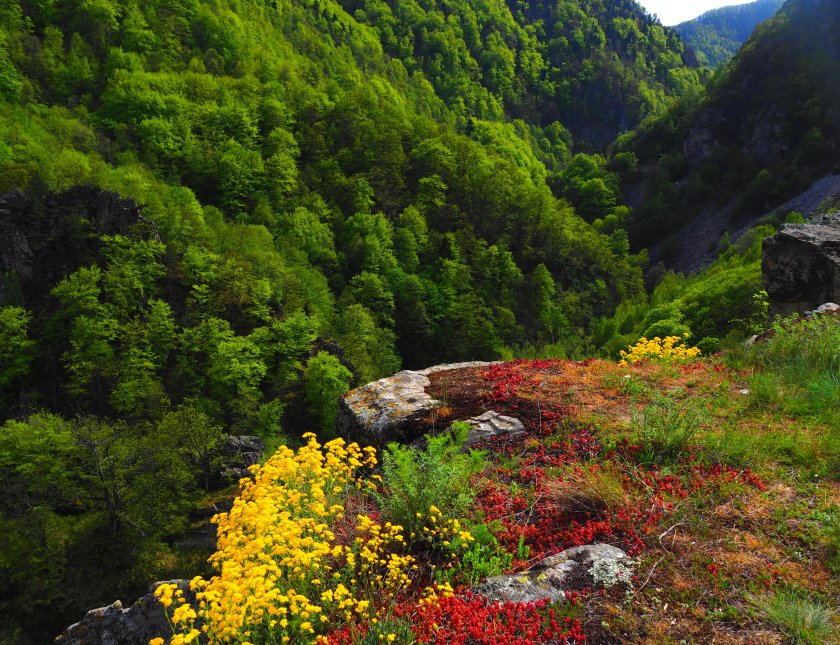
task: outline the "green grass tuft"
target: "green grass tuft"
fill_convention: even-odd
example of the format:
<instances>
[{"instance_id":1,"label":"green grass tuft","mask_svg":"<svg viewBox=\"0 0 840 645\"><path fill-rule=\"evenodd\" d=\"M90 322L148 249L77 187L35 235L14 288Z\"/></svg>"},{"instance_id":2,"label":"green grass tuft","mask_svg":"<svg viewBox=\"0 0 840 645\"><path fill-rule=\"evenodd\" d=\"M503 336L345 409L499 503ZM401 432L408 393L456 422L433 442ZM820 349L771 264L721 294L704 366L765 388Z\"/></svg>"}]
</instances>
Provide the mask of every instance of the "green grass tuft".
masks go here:
<instances>
[{"instance_id":1,"label":"green grass tuft","mask_svg":"<svg viewBox=\"0 0 840 645\"><path fill-rule=\"evenodd\" d=\"M763 614L767 621L783 630L793 643L807 645L822 645L836 641L837 632L834 628L832 619L833 613L829 608L819 602L815 602L794 591L787 590L772 594L748 595L748 602Z\"/></svg>"}]
</instances>

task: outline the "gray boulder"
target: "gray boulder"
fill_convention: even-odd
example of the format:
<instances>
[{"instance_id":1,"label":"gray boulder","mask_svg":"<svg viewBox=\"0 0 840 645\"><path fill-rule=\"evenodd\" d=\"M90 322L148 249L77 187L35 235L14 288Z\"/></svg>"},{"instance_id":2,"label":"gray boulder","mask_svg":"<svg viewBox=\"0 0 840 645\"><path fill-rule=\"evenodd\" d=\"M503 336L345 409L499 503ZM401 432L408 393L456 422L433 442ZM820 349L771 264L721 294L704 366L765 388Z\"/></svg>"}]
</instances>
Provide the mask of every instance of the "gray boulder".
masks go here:
<instances>
[{"instance_id":1,"label":"gray boulder","mask_svg":"<svg viewBox=\"0 0 840 645\"><path fill-rule=\"evenodd\" d=\"M464 445L464 449L468 449L478 444L489 440L493 438L508 435L518 435L526 432L524 425L519 419L502 415L494 411L489 411L477 416L464 421L471 426Z\"/></svg>"},{"instance_id":2,"label":"gray boulder","mask_svg":"<svg viewBox=\"0 0 840 645\"><path fill-rule=\"evenodd\" d=\"M350 391L340 399L336 424L339 435L374 447L383 447L394 441L408 443L417 438L422 422L440 402L431 397L424 389L430 385L429 375L444 371L473 367L486 367L494 363L468 362L455 364L440 365L417 371L406 370Z\"/></svg>"},{"instance_id":3,"label":"gray boulder","mask_svg":"<svg viewBox=\"0 0 840 645\"><path fill-rule=\"evenodd\" d=\"M223 456L223 462L226 467L222 472L223 476L227 476L227 470L241 471L245 474L236 473L237 478L251 474L246 469L250 466L259 462L265 447L264 439L256 436L240 435L227 437L221 446L220 451Z\"/></svg>"},{"instance_id":4,"label":"gray boulder","mask_svg":"<svg viewBox=\"0 0 840 645\"><path fill-rule=\"evenodd\" d=\"M813 311L809 311L804 314L806 318L810 318L828 315L836 315L840 314L840 305L833 303L825 303Z\"/></svg>"},{"instance_id":5,"label":"gray boulder","mask_svg":"<svg viewBox=\"0 0 840 645\"><path fill-rule=\"evenodd\" d=\"M262 453L265 448L265 444L263 439L257 436L239 435L232 435L227 437L222 445L221 450L222 454L231 456L235 455L253 453Z\"/></svg>"},{"instance_id":6,"label":"gray boulder","mask_svg":"<svg viewBox=\"0 0 840 645\"><path fill-rule=\"evenodd\" d=\"M222 471L221 476L224 481L229 484L233 484L237 483L244 478L253 478L252 473L246 468L227 467Z\"/></svg>"},{"instance_id":7,"label":"gray boulder","mask_svg":"<svg viewBox=\"0 0 840 645\"><path fill-rule=\"evenodd\" d=\"M572 548L545 559L524 572L491 577L475 588L476 592L496 601L533 602L546 599L552 602L565 599L565 592L581 590L585 588L610 587L616 584L629 584L635 564L623 550L609 544L594 544Z\"/></svg>"},{"instance_id":8,"label":"gray boulder","mask_svg":"<svg viewBox=\"0 0 840 645\"><path fill-rule=\"evenodd\" d=\"M90 610L81 621L69 627L55 641L57 645L148 645L150 639L157 637L169 637L171 631L162 606L154 595L154 590L165 582L156 582L150 589L149 593L141 597L129 609L124 609L119 600L108 606ZM189 580L172 580L183 592L187 602L195 603L195 595L189 588Z\"/></svg>"},{"instance_id":9,"label":"gray boulder","mask_svg":"<svg viewBox=\"0 0 840 645\"><path fill-rule=\"evenodd\" d=\"M826 303L840 302L840 226L800 225L786 225L776 235L765 240L762 265L763 281L769 296L771 315L783 315L814 310Z\"/></svg>"}]
</instances>

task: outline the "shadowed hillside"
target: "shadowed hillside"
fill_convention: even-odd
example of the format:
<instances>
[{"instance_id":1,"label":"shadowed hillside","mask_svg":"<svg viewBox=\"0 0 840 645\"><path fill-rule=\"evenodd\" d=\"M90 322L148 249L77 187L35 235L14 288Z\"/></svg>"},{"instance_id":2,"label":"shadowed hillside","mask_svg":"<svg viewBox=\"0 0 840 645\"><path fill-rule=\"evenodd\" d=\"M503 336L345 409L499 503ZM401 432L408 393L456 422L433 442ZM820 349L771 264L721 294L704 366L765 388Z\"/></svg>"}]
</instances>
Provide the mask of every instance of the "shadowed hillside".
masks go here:
<instances>
[{"instance_id":1,"label":"shadowed hillside","mask_svg":"<svg viewBox=\"0 0 840 645\"><path fill-rule=\"evenodd\" d=\"M701 63L714 67L731 60L760 23L772 17L784 5L784 0L759 0L755 2L711 10L692 20L677 25L674 29L694 51Z\"/></svg>"}]
</instances>

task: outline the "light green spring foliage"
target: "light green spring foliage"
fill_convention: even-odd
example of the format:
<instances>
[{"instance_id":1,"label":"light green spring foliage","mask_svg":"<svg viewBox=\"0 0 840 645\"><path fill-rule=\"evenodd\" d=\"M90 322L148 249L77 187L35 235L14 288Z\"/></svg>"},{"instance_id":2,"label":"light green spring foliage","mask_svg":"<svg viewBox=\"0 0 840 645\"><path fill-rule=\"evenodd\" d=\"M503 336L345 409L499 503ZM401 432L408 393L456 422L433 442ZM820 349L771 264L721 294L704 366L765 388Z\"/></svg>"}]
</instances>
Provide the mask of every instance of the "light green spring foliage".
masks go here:
<instances>
[{"instance_id":1,"label":"light green spring foliage","mask_svg":"<svg viewBox=\"0 0 840 645\"><path fill-rule=\"evenodd\" d=\"M337 399L348 390L352 381L352 373L334 356L320 350L316 355L307 362L304 374L306 400L314 417L319 423L322 432L327 438L335 434L335 420L337 413Z\"/></svg>"},{"instance_id":2,"label":"light green spring foliage","mask_svg":"<svg viewBox=\"0 0 840 645\"><path fill-rule=\"evenodd\" d=\"M11 570L0 592L0 607L32 642L45 640L88 608L140 593L149 580L167 576L174 557L159 539L182 526L183 511L207 480L216 430L260 435L275 444L313 422L329 429L336 399L352 377L327 358L309 357L317 338L338 342L359 380L371 380L406 366L510 355L519 346L575 351L590 320L642 294L641 273L621 237L616 178L603 159L578 159L585 171L561 202L560 174L573 155L573 137L562 121L588 104L584 125L630 94L636 97L626 111L635 122L697 86L697 73L681 64L681 46L671 33L643 19L633 2L534 5L534 15L517 3L403 3L397 12L378 2L216 0L1 3L0 9L0 193L19 187L34 199L84 183L137 199L146 219L125 236L81 236L93 255L53 284L38 285L44 301L32 300L16 274L0 276L2 355L0 389L4 419L19 401L69 416L83 414L85 434L69 420L46 424L73 456L85 445L113 445L121 511L103 508L99 492L58 498L35 486L29 505L10 520L10 533L21 529L20 549L46 544L44 551L8 552ZM186 482L169 506L122 494L121 481L142 487L161 469L155 436L181 461L173 470ZM70 476L84 479L88 461L60 458ZM51 625L38 618L35 598L58 607ZM575 206L604 221L603 236L576 215ZM593 128L594 138L612 138L617 124L607 119ZM36 561L40 576L22 582L26 567ZM13 471L7 489L23 486L24 475ZM121 560L102 541L121 546ZM530 285L539 285L540 299L532 300Z\"/></svg>"},{"instance_id":3,"label":"light green spring foliage","mask_svg":"<svg viewBox=\"0 0 840 645\"><path fill-rule=\"evenodd\" d=\"M436 506L446 518L463 518L474 499L474 492L469 482L470 477L482 471L484 466L484 453L473 450L461 452L470 427L464 423L455 423L451 430L428 438L427 450L420 450L392 442L382 454L382 472L384 492L377 497L383 513L392 523L402 525L408 534L415 533L419 539L423 535L422 528L427 525L430 506Z\"/></svg>"},{"instance_id":4,"label":"light green spring foliage","mask_svg":"<svg viewBox=\"0 0 840 645\"><path fill-rule=\"evenodd\" d=\"M617 113L635 123L664 108L673 97L699 91L701 72L687 66L683 44L673 31L647 19L631 1L609 2L598 0L547 2L521 2L445 3L436 1L395 5L377 0L350 0L342 4L361 22L375 27L385 52L401 62L409 72L422 70L442 99L457 115L465 111L478 119L496 119L504 113L522 116L517 128L525 129L532 124L552 124L547 128L530 128L540 156L547 160L551 170L568 155L569 131L588 143L608 143L624 129ZM517 146L505 146L511 155ZM475 120L476 130L485 127Z\"/></svg>"},{"instance_id":5,"label":"light green spring foliage","mask_svg":"<svg viewBox=\"0 0 840 645\"><path fill-rule=\"evenodd\" d=\"M0 307L0 387L9 385L17 378L24 375L28 372L32 358L35 342L29 338L28 327L31 320L31 314L22 307L12 306Z\"/></svg>"},{"instance_id":6,"label":"light green spring foliage","mask_svg":"<svg viewBox=\"0 0 840 645\"><path fill-rule=\"evenodd\" d=\"M768 326L766 294L763 290L761 275L762 239L775 233L775 227L768 225L762 225L748 232L731 245L707 268L691 276L666 272L648 298L630 299L623 301L611 317L598 320L593 326L593 343L606 354L616 357L621 349L634 344L642 337L650 338L690 333L692 341L706 356L720 351L725 341L739 342L750 335L758 333Z\"/></svg>"},{"instance_id":7,"label":"light green spring foliage","mask_svg":"<svg viewBox=\"0 0 840 645\"><path fill-rule=\"evenodd\" d=\"M528 22L499 2L477 12L462 6L464 24L492 25L495 34L518 34L513 44L497 38L472 40L457 66L479 61L488 71L486 87L477 76L439 69L479 98L460 103L445 92L427 66L432 52L417 52L414 65L384 55L394 43L370 10L331 2L317 6L281 3L274 9L255 3L185 3L160 14L155 3L102 3L101 10L56 6L8 7L2 16L10 62L28 71L17 99L1 105L0 158L2 188L59 189L87 181L138 198L163 235L169 271L188 278L192 320L211 314L226 319L242 311L253 321L303 310L318 317L320 329L351 345L347 330L359 322L366 338L347 350L363 379L382 375L400 366L457 358L496 357L510 352L505 347L556 337L558 307L575 329L620 298L641 291L637 272L622 256L621 248L597 236L547 190L544 162L557 171L569 156L551 149L572 143L559 124L502 123L504 95L523 103L531 90L513 83L509 74L527 72L535 92L549 75ZM377 306L353 281L365 273L374 276L394 303L394 312L360 311L345 315L335 305ZM540 263L549 271L555 294L535 317L523 283ZM513 47L507 81L500 82L491 50ZM678 43L649 36L665 66L679 64L668 52ZM405 14L392 27L400 34L410 30L419 16ZM83 366L72 386L76 395L93 379ZM105 286L106 294L124 311L131 303ZM33 37L43 46L32 54L21 44ZM606 206L616 199L614 182L607 187ZM108 163L100 155L100 140L109 142ZM580 27L600 33L604 29L597 20ZM454 27L452 21L435 26L443 34ZM481 104L498 106L482 117ZM112 331L99 338L113 346ZM119 396L121 410L134 406Z\"/></svg>"}]
</instances>

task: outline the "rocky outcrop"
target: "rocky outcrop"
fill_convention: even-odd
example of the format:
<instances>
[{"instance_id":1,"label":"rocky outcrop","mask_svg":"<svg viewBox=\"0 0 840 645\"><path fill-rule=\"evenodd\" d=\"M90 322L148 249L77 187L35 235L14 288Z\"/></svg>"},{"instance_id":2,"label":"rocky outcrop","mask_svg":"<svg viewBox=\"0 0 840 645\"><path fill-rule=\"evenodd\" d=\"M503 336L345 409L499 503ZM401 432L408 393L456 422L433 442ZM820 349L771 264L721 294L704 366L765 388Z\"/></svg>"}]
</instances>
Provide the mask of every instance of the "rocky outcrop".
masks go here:
<instances>
[{"instance_id":1,"label":"rocky outcrop","mask_svg":"<svg viewBox=\"0 0 840 645\"><path fill-rule=\"evenodd\" d=\"M786 140L786 133L788 129L789 117L781 107L772 104L764 107L755 118L752 133L743 146L744 153L749 157L758 162L759 166L768 166L789 152L789 146Z\"/></svg>"},{"instance_id":2,"label":"rocky outcrop","mask_svg":"<svg viewBox=\"0 0 840 645\"><path fill-rule=\"evenodd\" d=\"M64 277L79 268L93 263L101 246L100 236L141 232L144 237L157 236L154 225L143 218L139 206L134 200L122 198L116 193L89 186L77 186L60 193L48 194L37 199L29 198L20 191L15 190L0 196L0 276L13 272L20 281L21 293L26 294L27 300L24 304L30 309L39 308L50 289ZM0 299L4 298L9 287L4 280L0 280Z\"/></svg>"},{"instance_id":3,"label":"rocky outcrop","mask_svg":"<svg viewBox=\"0 0 840 645\"><path fill-rule=\"evenodd\" d=\"M148 594L143 596L128 609L124 609L121 602L117 601L106 607L90 610L81 621L71 626L55 640L57 645L148 645L150 639L157 637L166 637L171 631L162 606L154 595L154 590L165 582L156 582L150 589ZM174 580L167 582L176 584L183 591L186 601L193 604L196 597L189 587L189 580Z\"/></svg>"},{"instance_id":4,"label":"rocky outcrop","mask_svg":"<svg viewBox=\"0 0 840 645\"><path fill-rule=\"evenodd\" d=\"M220 447L221 461L221 470L219 474L223 482L230 484L237 483L241 478L251 477L250 466L258 463L265 448L265 443L263 439L257 436L241 435L232 435L227 437Z\"/></svg>"},{"instance_id":5,"label":"rocky outcrop","mask_svg":"<svg viewBox=\"0 0 840 645\"><path fill-rule=\"evenodd\" d=\"M521 573L491 577L477 587L475 591L495 601L532 602L546 599L552 602L565 599L565 593L590 588L609 587L621 583L630 584L635 565L626 552L614 546L606 544L595 544L572 548L545 559L529 569Z\"/></svg>"},{"instance_id":6,"label":"rocky outcrop","mask_svg":"<svg viewBox=\"0 0 840 645\"><path fill-rule=\"evenodd\" d=\"M265 443L263 439L257 436L241 435L231 435L226 438L221 447L221 452L225 459L227 465L233 467L241 467L245 468L259 462L260 457L265 449Z\"/></svg>"},{"instance_id":7,"label":"rocky outcrop","mask_svg":"<svg viewBox=\"0 0 840 645\"><path fill-rule=\"evenodd\" d=\"M692 167L697 167L710 156L717 142L717 131L725 120L723 110L708 108L701 112L694 126L687 136L683 144L683 154L688 164Z\"/></svg>"},{"instance_id":8,"label":"rocky outcrop","mask_svg":"<svg viewBox=\"0 0 840 645\"><path fill-rule=\"evenodd\" d=\"M348 392L339 402L339 409L336 423L339 435L374 447L383 447L392 442L410 443L419 436L422 423L440 403L424 391L430 384L429 375L440 372L470 367L485 367L494 363L468 362L435 366L418 371L405 370Z\"/></svg>"},{"instance_id":9,"label":"rocky outcrop","mask_svg":"<svg viewBox=\"0 0 840 645\"><path fill-rule=\"evenodd\" d=\"M840 302L840 226L804 224L800 225L786 225L776 235L765 240L762 267L764 285L770 298L770 315L783 315L814 310L825 303Z\"/></svg>"}]
</instances>

